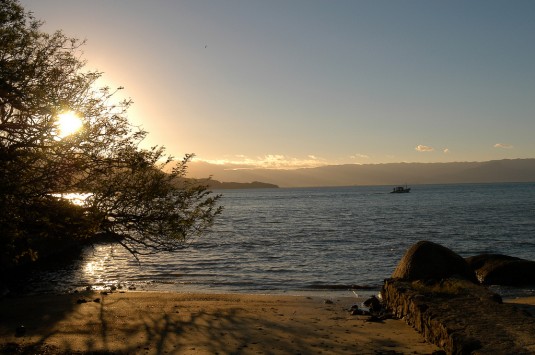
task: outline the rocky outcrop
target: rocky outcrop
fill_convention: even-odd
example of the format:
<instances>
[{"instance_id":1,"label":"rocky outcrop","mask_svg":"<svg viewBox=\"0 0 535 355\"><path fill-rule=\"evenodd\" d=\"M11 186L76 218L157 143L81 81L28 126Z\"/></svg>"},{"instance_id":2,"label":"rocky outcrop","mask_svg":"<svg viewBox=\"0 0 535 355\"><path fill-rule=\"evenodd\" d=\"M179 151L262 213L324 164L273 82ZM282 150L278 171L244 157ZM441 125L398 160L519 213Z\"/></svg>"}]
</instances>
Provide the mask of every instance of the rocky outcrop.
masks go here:
<instances>
[{"instance_id":1,"label":"rocky outcrop","mask_svg":"<svg viewBox=\"0 0 535 355\"><path fill-rule=\"evenodd\" d=\"M473 271L462 257L445 247L435 243L427 241L420 241L412 246L406 253L401 260L392 275L392 278L398 278L406 280L438 280L454 276L477 282L477 280Z\"/></svg>"},{"instance_id":2,"label":"rocky outcrop","mask_svg":"<svg viewBox=\"0 0 535 355\"><path fill-rule=\"evenodd\" d=\"M511 304L502 304L500 297L482 286L476 285L468 281L459 279L449 279L434 283L426 283L419 281L406 281L398 279L386 279L382 291L382 297L385 304L395 316L403 319L423 335L426 340L439 346L449 354L535 354L535 319Z\"/></svg>"},{"instance_id":3,"label":"rocky outcrop","mask_svg":"<svg viewBox=\"0 0 535 355\"><path fill-rule=\"evenodd\" d=\"M475 272L479 282L485 285L503 285L512 286L535 285L535 262L510 256L499 254L483 254L466 258L467 263Z\"/></svg>"},{"instance_id":4,"label":"rocky outcrop","mask_svg":"<svg viewBox=\"0 0 535 355\"><path fill-rule=\"evenodd\" d=\"M442 348L449 354L535 354L535 317L511 304L503 304L500 296L475 282L475 275L466 261L451 250L434 243L424 241L416 244L409 249L390 278L385 280L381 294L384 304L393 315L403 319L421 333L426 340ZM472 266L483 267L488 260L484 258L468 260ZM510 261L516 258L507 257L503 260Z\"/></svg>"}]
</instances>

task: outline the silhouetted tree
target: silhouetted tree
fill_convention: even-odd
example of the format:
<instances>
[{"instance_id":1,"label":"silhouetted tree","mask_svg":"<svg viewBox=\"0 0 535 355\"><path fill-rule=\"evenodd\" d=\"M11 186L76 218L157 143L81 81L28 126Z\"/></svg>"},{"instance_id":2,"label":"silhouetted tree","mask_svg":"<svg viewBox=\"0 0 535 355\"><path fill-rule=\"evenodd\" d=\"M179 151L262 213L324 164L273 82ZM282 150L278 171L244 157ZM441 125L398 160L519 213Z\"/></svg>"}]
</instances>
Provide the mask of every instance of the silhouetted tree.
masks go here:
<instances>
[{"instance_id":1,"label":"silhouetted tree","mask_svg":"<svg viewBox=\"0 0 535 355\"><path fill-rule=\"evenodd\" d=\"M205 231L221 211L217 204L219 196L212 194L206 187L184 178L191 154L176 164L165 152L163 147L139 148L147 132L130 124L126 112L132 103L129 99L115 102L116 91L107 87L97 88L96 83L103 73L92 71L83 71L85 62L80 59L83 42L66 36L60 31L50 34L40 31L42 23L26 12L17 0L0 0L0 243L1 265L8 265L25 258L36 259L43 244L62 245L90 237L98 233L106 233L134 254L176 250L184 247L189 238ZM59 134L58 115L65 111L75 111L84 123L79 131L63 138ZM76 205L57 195L70 192L91 193L83 205Z\"/></svg>"}]
</instances>

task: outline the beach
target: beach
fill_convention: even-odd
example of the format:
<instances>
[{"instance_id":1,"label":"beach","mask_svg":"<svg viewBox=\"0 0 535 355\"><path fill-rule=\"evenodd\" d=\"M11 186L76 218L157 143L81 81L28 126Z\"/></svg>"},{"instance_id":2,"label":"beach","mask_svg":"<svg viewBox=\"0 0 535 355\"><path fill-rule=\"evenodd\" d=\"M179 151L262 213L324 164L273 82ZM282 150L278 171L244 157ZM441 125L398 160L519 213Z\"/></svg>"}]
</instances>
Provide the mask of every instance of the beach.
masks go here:
<instances>
[{"instance_id":1,"label":"beach","mask_svg":"<svg viewBox=\"0 0 535 355\"><path fill-rule=\"evenodd\" d=\"M406 354L429 354L439 349L435 346L425 342L422 336L401 320L388 319L377 322L368 321L369 316L353 315L347 310L354 304L359 304L364 300L353 297L327 298L311 296L221 294L142 292L115 292L104 294L92 291L71 294L6 297L0 301L0 336L1 348L4 352L45 354L97 352L104 353L181 354L377 354L385 353Z\"/></svg>"}]
</instances>

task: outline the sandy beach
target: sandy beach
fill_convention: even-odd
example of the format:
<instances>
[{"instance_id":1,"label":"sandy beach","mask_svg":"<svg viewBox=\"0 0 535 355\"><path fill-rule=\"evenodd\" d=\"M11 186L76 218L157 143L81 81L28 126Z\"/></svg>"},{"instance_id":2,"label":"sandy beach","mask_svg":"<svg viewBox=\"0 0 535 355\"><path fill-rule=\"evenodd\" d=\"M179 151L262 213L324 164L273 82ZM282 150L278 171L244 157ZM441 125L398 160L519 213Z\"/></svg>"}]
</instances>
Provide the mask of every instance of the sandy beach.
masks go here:
<instances>
[{"instance_id":1,"label":"sandy beach","mask_svg":"<svg viewBox=\"0 0 535 355\"><path fill-rule=\"evenodd\" d=\"M369 316L351 315L347 308L364 300L351 297L325 299L321 297L275 295L214 294L136 292L100 294L96 291L64 295L52 295L5 298L0 301L0 342L4 352L53 354L65 352L69 353L100 352L154 354L320 354L430 354L439 348L424 341L423 337L401 320L368 321Z\"/></svg>"}]
</instances>

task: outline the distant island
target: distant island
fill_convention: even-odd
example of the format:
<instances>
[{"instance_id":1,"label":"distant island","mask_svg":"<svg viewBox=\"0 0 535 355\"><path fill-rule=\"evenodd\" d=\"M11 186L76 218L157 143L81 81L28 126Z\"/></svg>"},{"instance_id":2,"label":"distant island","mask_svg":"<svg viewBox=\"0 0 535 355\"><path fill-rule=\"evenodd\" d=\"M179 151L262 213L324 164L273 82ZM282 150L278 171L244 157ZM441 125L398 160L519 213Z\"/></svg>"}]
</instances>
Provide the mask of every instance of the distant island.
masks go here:
<instances>
[{"instance_id":1,"label":"distant island","mask_svg":"<svg viewBox=\"0 0 535 355\"><path fill-rule=\"evenodd\" d=\"M279 188L279 186L274 184L259 182L260 181L246 182L221 182L216 180L208 179L200 179L199 181L209 186L209 188L214 190L223 189L252 189L275 188Z\"/></svg>"},{"instance_id":2,"label":"distant island","mask_svg":"<svg viewBox=\"0 0 535 355\"><path fill-rule=\"evenodd\" d=\"M468 183L531 182L535 182L535 159L506 159L481 162L422 163L355 164L334 165L312 168L305 168L289 170L251 168L228 165L215 165L202 162L192 163L188 166L188 177L195 178L201 178L209 176L221 181L235 181L232 183L222 183L233 188L240 188L238 184L244 184L250 188L267 187L262 184L271 185L270 187L303 187L328 186L381 185L388 185L395 186L400 185ZM257 181L265 181L266 183L257 183ZM255 183L247 183L254 180Z\"/></svg>"}]
</instances>

